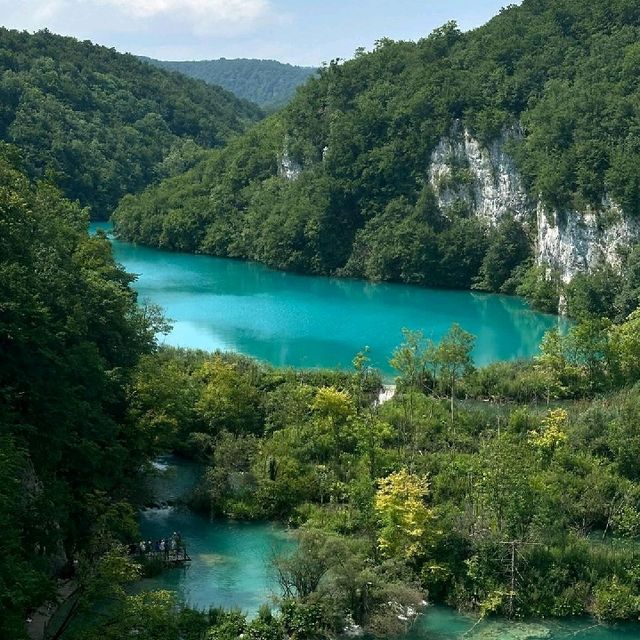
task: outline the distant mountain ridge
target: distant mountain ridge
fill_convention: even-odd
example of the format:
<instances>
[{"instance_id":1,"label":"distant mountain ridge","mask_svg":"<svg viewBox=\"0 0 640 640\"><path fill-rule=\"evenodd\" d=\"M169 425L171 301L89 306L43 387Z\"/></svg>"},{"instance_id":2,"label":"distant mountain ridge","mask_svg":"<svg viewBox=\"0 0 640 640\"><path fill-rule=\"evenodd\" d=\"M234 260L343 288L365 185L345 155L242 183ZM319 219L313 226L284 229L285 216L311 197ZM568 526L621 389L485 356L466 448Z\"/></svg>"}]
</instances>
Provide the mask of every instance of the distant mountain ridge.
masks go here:
<instances>
[{"instance_id":1,"label":"distant mountain ridge","mask_svg":"<svg viewBox=\"0 0 640 640\"><path fill-rule=\"evenodd\" d=\"M271 108L283 105L292 98L297 87L304 83L308 78L316 73L317 68L296 66L274 60L250 59L228 59L224 58L198 61L162 61L145 57L139 57L144 61L157 67L172 71L176 71L192 78L203 80L209 84L219 85L239 97L250 101L262 107Z\"/></svg>"}]
</instances>

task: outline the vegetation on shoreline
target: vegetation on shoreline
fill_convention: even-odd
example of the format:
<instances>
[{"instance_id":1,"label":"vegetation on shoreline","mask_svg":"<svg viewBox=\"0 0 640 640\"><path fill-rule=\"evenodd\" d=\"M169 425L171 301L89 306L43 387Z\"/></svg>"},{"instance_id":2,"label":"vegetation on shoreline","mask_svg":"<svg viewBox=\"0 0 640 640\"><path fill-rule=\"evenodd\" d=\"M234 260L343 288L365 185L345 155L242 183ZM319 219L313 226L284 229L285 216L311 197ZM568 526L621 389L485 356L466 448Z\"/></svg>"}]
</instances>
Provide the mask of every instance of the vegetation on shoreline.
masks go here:
<instances>
[{"instance_id":1,"label":"vegetation on shoreline","mask_svg":"<svg viewBox=\"0 0 640 640\"><path fill-rule=\"evenodd\" d=\"M156 309L139 307L130 284L134 278L114 263L108 239L87 236L88 213L64 198L56 188L46 183L31 183L21 170L21 162L17 150L0 143L0 532L0 637L23 638L26 612L54 596L54 577L73 574L75 560L95 561L117 541L126 541L136 530L135 511L129 500L142 454L133 431L124 427L128 379L140 356L155 348L155 333L165 325Z\"/></svg>"},{"instance_id":2,"label":"vegetation on shoreline","mask_svg":"<svg viewBox=\"0 0 640 640\"><path fill-rule=\"evenodd\" d=\"M619 326L602 320L577 324L564 335L549 332L535 360L474 369L469 356L474 339L456 326L437 345L410 331L392 359L399 374L397 396L380 407L375 402L381 379L368 368L364 352L354 360L355 373L278 371L237 355L168 349L143 357L132 379L130 419L158 437L154 444L160 450L172 448L209 466L191 506L219 517L283 520L298 529L298 550L275 561L275 568L283 594L282 614L267 614L272 638L333 636L352 623L382 637L400 633L425 599L486 615L533 617L593 616L608 621L637 619L640 614L639 548L640 526L640 478L637 473L640 360L640 317L637 312ZM295 632L289 627L291 610L308 621ZM232 633L266 621L262 616L253 624L236 617Z\"/></svg>"}]
</instances>

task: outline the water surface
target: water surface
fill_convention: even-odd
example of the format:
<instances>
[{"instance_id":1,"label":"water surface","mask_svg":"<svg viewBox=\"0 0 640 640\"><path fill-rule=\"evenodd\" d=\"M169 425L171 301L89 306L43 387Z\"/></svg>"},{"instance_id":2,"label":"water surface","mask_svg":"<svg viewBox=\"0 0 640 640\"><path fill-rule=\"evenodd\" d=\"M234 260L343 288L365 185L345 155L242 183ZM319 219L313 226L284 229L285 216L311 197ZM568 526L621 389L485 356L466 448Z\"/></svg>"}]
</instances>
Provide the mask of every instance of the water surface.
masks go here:
<instances>
[{"instance_id":1,"label":"water surface","mask_svg":"<svg viewBox=\"0 0 640 640\"><path fill-rule=\"evenodd\" d=\"M170 537L175 531L180 533L192 562L181 568L167 569L155 578L143 580L139 586L143 589L164 589L174 591L180 600L196 608L205 610L212 606L238 609L253 616L261 604L270 602L278 589L270 567L272 556L284 552L293 545L293 538L282 526L270 523L251 523L226 520L212 520L195 513L183 506L168 506L163 508L144 509L140 514L140 531L144 539L153 541ZM165 456L154 462L155 472L149 483L149 490L155 503L184 502L201 478L203 470L202 465L171 456Z\"/></svg>"},{"instance_id":2,"label":"water surface","mask_svg":"<svg viewBox=\"0 0 640 640\"><path fill-rule=\"evenodd\" d=\"M146 509L140 515L140 527L143 538L154 540L169 536L174 532L180 532L192 561L184 568L174 568L166 570L157 577L143 581L144 589L167 589L175 592L179 599L194 607L205 610L212 606L239 609L251 616L255 614L261 604L271 602L278 589L269 563L274 554L281 553L293 544L291 536L279 525L267 523L248 523L223 520L211 520L185 509L169 507L161 509Z\"/></svg>"},{"instance_id":3,"label":"water surface","mask_svg":"<svg viewBox=\"0 0 640 640\"><path fill-rule=\"evenodd\" d=\"M471 616L464 615L446 607L429 607L405 640L640 640L640 625L634 624L617 625L613 626L599 625L593 619L569 619L513 622L495 619L480 621Z\"/></svg>"},{"instance_id":4,"label":"water surface","mask_svg":"<svg viewBox=\"0 0 640 640\"><path fill-rule=\"evenodd\" d=\"M388 375L392 372L387 362L394 349L402 340L401 328L421 329L427 336L438 340L455 321L478 338L474 356L478 364L530 356L536 353L544 332L557 324L557 318L534 312L519 298L459 291L433 290L406 285L374 283L364 281L297 275L275 271L256 263L197 255L166 252L113 240L116 259L138 277L135 286L141 298L160 305L173 323L173 330L164 340L170 345L211 350L231 350L252 356L277 366L310 367L350 367L354 355L366 346L370 347L373 364ZM111 230L107 223L93 223L90 228Z\"/></svg>"}]
</instances>

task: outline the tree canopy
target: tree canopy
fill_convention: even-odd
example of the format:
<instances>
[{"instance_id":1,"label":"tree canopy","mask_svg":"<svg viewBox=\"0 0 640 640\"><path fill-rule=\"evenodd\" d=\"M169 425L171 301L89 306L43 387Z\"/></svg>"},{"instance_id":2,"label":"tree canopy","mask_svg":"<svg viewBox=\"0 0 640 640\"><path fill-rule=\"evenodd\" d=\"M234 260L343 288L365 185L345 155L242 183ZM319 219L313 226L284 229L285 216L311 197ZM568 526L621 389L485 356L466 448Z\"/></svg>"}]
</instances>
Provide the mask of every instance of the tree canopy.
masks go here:
<instances>
[{"instance_id":1,"label":"tree canopy","mask_svg":"<svg viewBox=\"0 0 640 640\"><path fill-rule=\"evenodd\" d=\"M91 208L94 218L107 218L123 194L137 192L153 181L167 176L167 161L176 154L186 157L188 167L198 155L184 145L190 141L200 148L219 147L261 115L259 109L222 89L148 66L133 56L120 54L114 50L43 31L32 34L0 28L0 139L13 143L22 149L26 169L31 177L47 177L55 182L67 197Z\"/></svg>"},{"instance_id":2,"label":"tree canopy","mask_svg":"<svg viewBox=\"0 0 640 640\"><path fill-rule=\"evenodd\" d=\"M132 277L114 263L109 242L104 236L87 236L88 212L63 198L56 188L46 183L32 183L21 171L18 153L0 142L0 528L0 636L22 638L25 611L51 595L49 577L63 570L70 555L88 551L97 537L108 531L109 511L127 494L127 481L140 464L135 436L125 428L125 384L140 355L152 351L159 319L154 310L139 307L131 287Z\"/></svg>"},{"instance_id":3,"label":"tree canopy","mask_svg":"<svg viewBox=\"0 0 640 640\"><path fill-rule=\"evenodd\" d=\"M224 59L189 61L163 61L142 57L143 60L157 67L172 71L176 71L192 78L203 80L209 84L218 85L230 91L239 97L252 102L267 110L282 106L294 96L296 89L318 70L312 67L301 67L272 60L250 59Z\"/></svg>"}]
</instances>

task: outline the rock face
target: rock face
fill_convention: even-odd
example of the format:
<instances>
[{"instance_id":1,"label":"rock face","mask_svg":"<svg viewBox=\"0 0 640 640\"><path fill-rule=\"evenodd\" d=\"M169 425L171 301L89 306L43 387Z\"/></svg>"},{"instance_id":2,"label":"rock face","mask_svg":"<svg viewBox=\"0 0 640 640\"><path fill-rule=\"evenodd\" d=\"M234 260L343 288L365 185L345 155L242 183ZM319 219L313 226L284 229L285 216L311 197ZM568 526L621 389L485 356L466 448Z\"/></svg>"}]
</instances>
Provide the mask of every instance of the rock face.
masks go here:
<instances>
[{"instance_id":1,"label":"rock face","mask_svg":"<svg viewBox=\"0 0 640 640\"><path fill-rule=\"evenodd\" d=\"M620 250L640 240L640 223L624 216L620 208L608 199L604 199L601 209L582 212L575 211L549 212L539 203L537 209L537 260L539 264L546 265L556 270L564 282L568 284L577 273L592 271L600 265L606 264L616 269L621 268Z\"/></svg>"},{"instance_id":2,"label":"rock face","mask_svg":"<svg viewBox=\"0 0 640 640\"><path fill-rule=\"evenodd\" d=\"M278 175L288 180L296 180L302 172L302 168L299 163L292 159L286 146L286 144L282 154L283 155L279 158L278 167Z\"/></svg>"},{"instance_id":3,"label":"rock face","mask_svg":"<svg viewBox=\"0 0 640 640\"><path fill-rule=\"evenodd\" d=\"M538 264L556 270L564 283L568 283L578 273L591 271L604 263L615 268L620 268L620 249L640 241L640 222L625 217L620 207L609 198L605 198L598 210L577 211L573 210L550 211L536 198L527 193L513 160L505 150L508 141L523 135L516 129L506 131L489 145L484 146L458 124L447 137L442 138L432 154L429 170L429 180L443 213L454 210L463 210L486 221L492 227L506 215L513 216L529 228L535 240L535 256Z\"/></svg>"},{"instance_id":4,"label":"rock face","mask_svg":"<svg viewBox=\"0 0 640 640\"><path fill-rule=\"evenodd\" d=\"M441 210L445 213L453 207L464 206L473 214L493 225L499 222L504 215L511 215L526 223L529 220L534 209L513 161L504 150L507 139L521 135L516 131L506 132L502 137L494 141L488 148L472 137L468 130L456 126L450 137L442 138L432 154L429 172L429 181L436 194Z\"/></svg>"}]
</instances>

